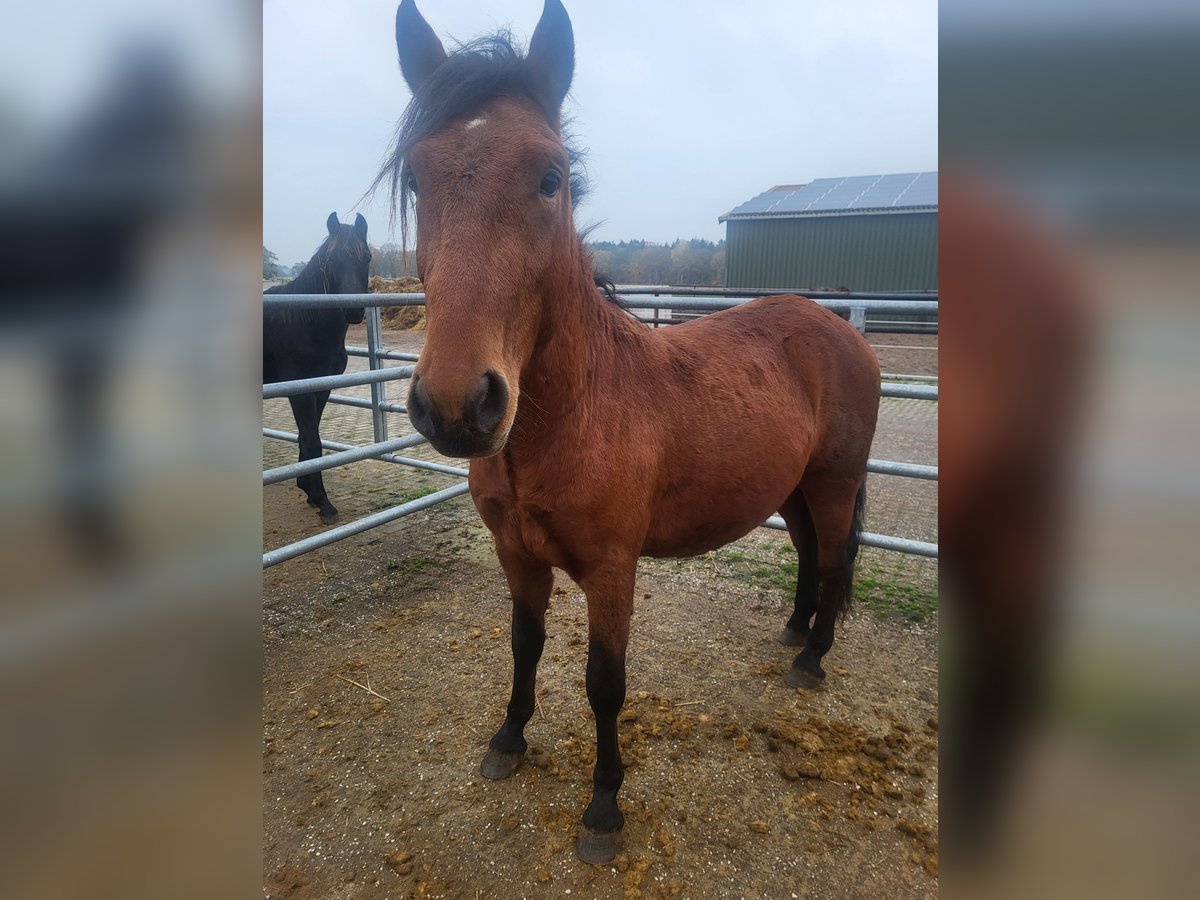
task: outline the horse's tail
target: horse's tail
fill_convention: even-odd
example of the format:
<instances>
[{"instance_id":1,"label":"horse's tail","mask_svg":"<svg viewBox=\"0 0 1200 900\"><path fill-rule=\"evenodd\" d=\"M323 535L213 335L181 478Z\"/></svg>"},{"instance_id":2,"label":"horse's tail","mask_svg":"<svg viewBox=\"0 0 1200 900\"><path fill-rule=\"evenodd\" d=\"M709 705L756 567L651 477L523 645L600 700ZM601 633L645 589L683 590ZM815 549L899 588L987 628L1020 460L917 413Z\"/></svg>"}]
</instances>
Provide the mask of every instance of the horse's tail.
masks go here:
<instances>
[{"instance_id":1,"label":"horse's tail","mask_svg":"<svg viewBox=\"0 0 1200 900\"><path fill-rule=\"evenodd\" d=\"M845 583L844 591L839 598L838 619L845 616L850 606L853 595L853 584L854 568L860 545L866 498L866 478L864 473L863 481L858 490L855 499L851 530L845 545L843 557L844 561Z\"/></svg>"}]
</instances>

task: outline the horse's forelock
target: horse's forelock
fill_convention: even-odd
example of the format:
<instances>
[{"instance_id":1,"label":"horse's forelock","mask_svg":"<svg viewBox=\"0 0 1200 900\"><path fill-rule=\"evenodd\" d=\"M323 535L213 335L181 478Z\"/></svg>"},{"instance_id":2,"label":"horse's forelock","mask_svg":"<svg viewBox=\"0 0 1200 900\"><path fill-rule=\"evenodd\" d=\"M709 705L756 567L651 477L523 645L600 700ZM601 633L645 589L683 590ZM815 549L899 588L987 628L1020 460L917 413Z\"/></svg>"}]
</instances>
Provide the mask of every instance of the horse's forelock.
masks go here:
<instances>
[{"instance_id":1,"label":"horse's forelock","mask_svg":"<svg viewBox=\"0 0 1200 900\"><path fill-rule=\"evenodd\" d=\"M392 224L396 221L398 211L403 233L402 241L406 246L407 212L411 197L403 176L407 154L416 143L441 130L457 119L476 112L490 101L502 96L522 96L541 104L538 94L533 87L534 72L522 48L506 29L494 34L461 44L421 84L400 119L392 149L368 192L373 194L385 181L389 185ZM563 137L572 167L571 184L573 206L586 193L587 183L582 164L583 152L571 146L569 134L565 134L559 111L542 108L547 121Z\"/></svg>"}]
</instances>

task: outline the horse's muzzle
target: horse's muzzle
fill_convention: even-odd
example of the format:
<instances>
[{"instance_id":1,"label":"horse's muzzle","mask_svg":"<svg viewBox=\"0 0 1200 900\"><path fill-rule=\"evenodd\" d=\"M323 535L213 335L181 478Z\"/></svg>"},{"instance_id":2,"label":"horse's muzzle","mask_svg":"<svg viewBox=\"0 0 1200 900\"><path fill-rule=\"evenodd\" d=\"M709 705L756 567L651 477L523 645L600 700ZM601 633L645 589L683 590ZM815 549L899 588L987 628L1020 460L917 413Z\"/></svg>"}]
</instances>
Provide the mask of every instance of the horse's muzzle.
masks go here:
<instances>
[{"instance_id":1,"label":"horse's muzzle","mask_svg":"<svg viewBox=\"0 0 1200 900\"><path fill-rule=\"evenodd\" d=\"M425 381L419 375L413 374L407 405L408 414L414 426L438 452L446 456L462 458L489 456L500 450L507 435L499 433L508 411L510 394L505 378L490 369L477 379L467 392L459 408L446 410L447 403L437 404Z\"/></svg>"}]
</instances>

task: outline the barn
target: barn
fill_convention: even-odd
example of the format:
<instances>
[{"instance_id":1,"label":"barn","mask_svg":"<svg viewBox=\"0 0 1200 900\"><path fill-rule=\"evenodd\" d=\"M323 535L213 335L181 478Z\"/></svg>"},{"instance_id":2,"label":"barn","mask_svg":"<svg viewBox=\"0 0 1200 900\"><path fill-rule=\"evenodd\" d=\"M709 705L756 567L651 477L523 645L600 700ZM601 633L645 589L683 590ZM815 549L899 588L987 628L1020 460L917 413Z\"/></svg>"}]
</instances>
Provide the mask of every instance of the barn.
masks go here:
<instances>
[{"instance_id":1,"label":"barn","mask_svg":"<svg viewBox=\"0 0 1200 900\"><path fill-rule=\"evenodd\" d=\"M927 172L816 179L806 184L776 185L718 218L726 225L726 287L741 289L846 289L856 292L937 291L938 232L937 171Z\"/></svg>"}]
</instances>

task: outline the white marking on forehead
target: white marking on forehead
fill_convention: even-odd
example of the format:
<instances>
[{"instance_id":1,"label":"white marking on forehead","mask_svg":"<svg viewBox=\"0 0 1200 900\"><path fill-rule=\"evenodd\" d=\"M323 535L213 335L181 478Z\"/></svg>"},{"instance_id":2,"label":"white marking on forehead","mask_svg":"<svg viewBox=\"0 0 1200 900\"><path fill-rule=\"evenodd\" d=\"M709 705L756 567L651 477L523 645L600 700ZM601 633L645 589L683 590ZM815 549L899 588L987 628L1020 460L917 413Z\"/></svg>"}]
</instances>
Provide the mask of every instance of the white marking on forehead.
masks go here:
<instances>
[{"instance_id":1,"label":"white marking on forehead","mask_svg":"<svg viewBox=\"0 0 1200 900\"><path fill-rule=\"evenodd\" d=\"M478 117L465 123L464 130L470 130L482 125L486 124L486 117Z\"/></svg>"}]
</instances>

